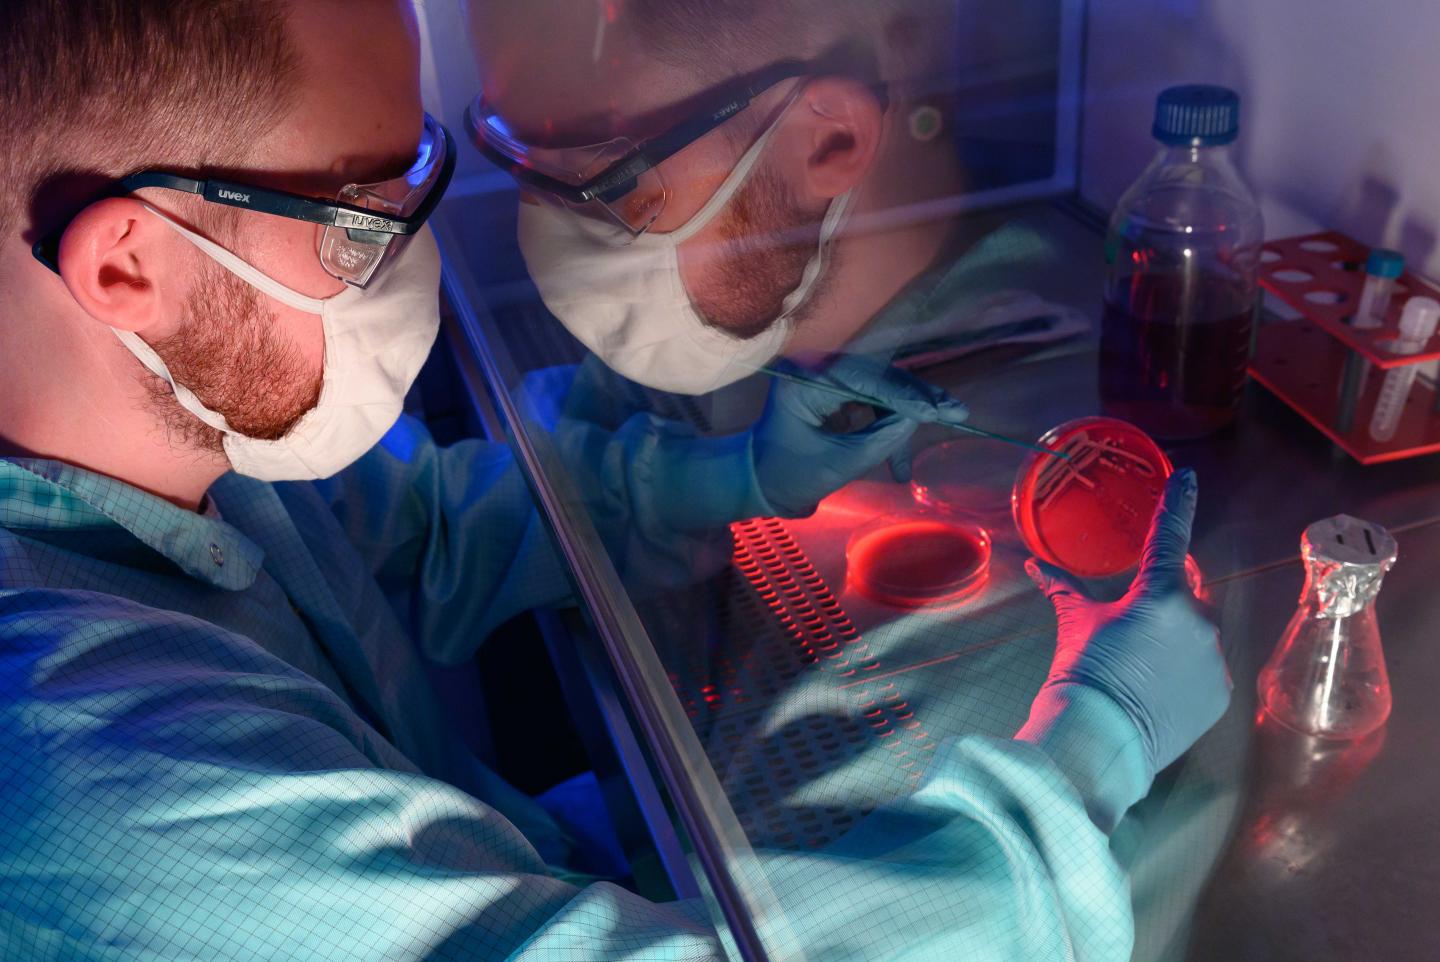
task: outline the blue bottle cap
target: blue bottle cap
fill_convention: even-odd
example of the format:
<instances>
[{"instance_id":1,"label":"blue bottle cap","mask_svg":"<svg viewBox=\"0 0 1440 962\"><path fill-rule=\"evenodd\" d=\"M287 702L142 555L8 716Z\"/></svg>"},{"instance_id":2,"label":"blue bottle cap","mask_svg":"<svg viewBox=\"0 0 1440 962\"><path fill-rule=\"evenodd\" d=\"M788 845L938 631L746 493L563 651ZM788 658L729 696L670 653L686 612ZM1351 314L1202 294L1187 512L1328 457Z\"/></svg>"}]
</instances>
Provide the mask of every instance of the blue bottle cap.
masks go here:
<instances>
[{"instance_id":1,"label":"blue bottle cap","mask_svg":"<svg viewBox=\"0 0 1440 962\"><path fill-rule=\"evenodd\" d=\"M1404 271L1404 258L1401 253L1393 250L1376 248L1372 250L1367 258L1366 269L1367 275L1390 279L1400 278Z\"/></svg>"},{"instance_id":2,"label":"blue bottle cap","mask_svg":"<svg viewBox=\"0 0 1440 962\"><path fill-rule=\"evenodd\" d=\"M1240 100L1237 93L1227 88L1211 85L1183 85L1166 89L1158 96L1153 135L1161 143L1173 146L1218 146L1232 143L1238 136Z\"/></svg>"}]
</instances>

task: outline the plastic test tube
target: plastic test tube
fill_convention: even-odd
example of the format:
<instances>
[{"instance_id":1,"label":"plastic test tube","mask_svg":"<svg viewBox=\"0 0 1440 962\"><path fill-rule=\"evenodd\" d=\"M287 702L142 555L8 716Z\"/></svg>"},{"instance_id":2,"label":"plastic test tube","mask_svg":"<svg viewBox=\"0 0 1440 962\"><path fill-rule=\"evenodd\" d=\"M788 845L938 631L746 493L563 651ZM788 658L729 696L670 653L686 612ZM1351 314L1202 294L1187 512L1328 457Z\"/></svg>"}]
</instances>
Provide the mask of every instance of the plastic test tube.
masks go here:
<instances>
[{"instance_id":1,"label":"plastic test tube","mask_svg":"<svg viewBox=\"0 0 1440 962\"><path fill-rule=\"evenodd\" d=\"M1385 376L1369 427L1370 436L1374 441L1385 442L1394 438L1413 383L1418 372L1418 364L1410 364L1390 369ZM1413 355L1421 352L1434 334L1440 321L1440 302L1427 297L1413 297L1406 303L1400 322L1400 338L1391 348L1393 354Z\"/></svg>"},{"instance_id":2,"label":"plastic test tube","mask_svg":"<svg viewBox=\"0 0 1440 962\"><path fill-rule=\"evenodd\" d=\"M1372 249L1367 259L1365 280L1356 311L1349 322L1354 329L1374 330L1383 326L1398 279L1404 272L1404 256L1390 249ZM1347 356L1341 379L1339 404L1337 408L1336 427L1342 433L1348 434L1352 429L1356 403L1371 370L1371 362L1360 353L1353 351Z\"/></svg>"},{"instance_id":3,"label":"plastic test tube","mask_svg":"<svg viewBox=\"0 0 1440 962\"><path fill-rule=\"evenodd\" d=\"M1370 252L1366 266L1366 277L1357 309L1351 324L1355 329L1374 329L1383 326L1398 279L1404 272L1404 256L1398 252L1385 249L1375 249Z\"/></svg>"}]
</instances>

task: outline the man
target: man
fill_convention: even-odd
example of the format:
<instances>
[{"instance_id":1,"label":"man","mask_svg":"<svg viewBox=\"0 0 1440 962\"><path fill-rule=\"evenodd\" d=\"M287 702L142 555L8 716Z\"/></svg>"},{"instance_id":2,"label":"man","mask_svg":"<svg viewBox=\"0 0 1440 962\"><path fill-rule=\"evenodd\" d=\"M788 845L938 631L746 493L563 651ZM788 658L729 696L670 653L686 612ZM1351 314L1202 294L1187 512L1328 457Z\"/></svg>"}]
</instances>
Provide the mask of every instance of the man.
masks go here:
<instances>
[{"instance_id":1,"label":"man","mask_svg":"<svg viewBox=\"0 0 1440 962\"><path fill-rule=\"evenodd\" d=\"M966 185L956 121L964 95L951 89L962 68L956 38L976 36L988 10L1024 36L1023 25L1054 5L956 3L951 0L755 2L751 0L638 0L601 6L584 0L502 1L469 5L482 91L468 113L473 138L488 157L515 175L522 191L518 238L532 276L548 308L610 367L632 380L671 391L700 395L746 376L778 354L810 363L841 349L894 352L894 340L875 328L897 323L915 327L918 315L998 292L1012 267L1043 274L1050 251L1018 230L979 240L945 210ZM933 268L938 295L917 308L910 285ZM910 294L904 318L878 317L894 313L900 293ZM1075 332L1068 313L1053 333ZM967 289L978 273L989 287ZM1047 307L1030 297L1031 317Z\"/></svg>"},{"instance_id":2,"label":"man","mask_svg":"<svg viewBox=\"0 0 1440 962\"><path fill-rule=\"evenodd\" d=\"M0 791L0 955L8 959L719 958L719 940L698 905L653 906L606 882L578 889L561 879L565 849L542 814L471 759L437 713L420 656L459 661L508 613L564 598L559 567L503 448L470 443L442 452L409 420L384 433L434 334L436 257L422 223L445 180L447 140L418 105L413 14L402 1L11 0L0 13L0 124L4 131L0 352ZM939 952L986 944L993 923L1045 891L1022 943L1114 953L1126 937L1085 905L1097 869L1109 899L1117 886L1085 807L1102 824L1138 792L1207 711L1165 710L1111 663L1140 637L1154 642L1164 677L1208 677L1207 625L1174 600L1194 492L1174 487L1133 605L1095 609L1052 572L1072 639L1024 741L957 745L925 793L862 827L840 853L764 857L761 867L787 897L818 903L847 882L890 898L919 870L926 890L881 929L822 912L795 930L804 945L875 958L919 935ZM846 441L818 429L829 409L808 392L780 393L753 433L702 445L642 418L594 452L620 530L661 531L807 503L885 458L922 417L957 413L952 401L915 383L863 366L850 373L898 411ZM655 467L693 475L693 505L649 490ZM794 450L822 451L832 462L804 478L788 458ZM1075 738L1105 745L1101 766L1072 752ZM1023 868L1024 890L1005 882L1007 864Z\"/></svg>"}]
</instances>

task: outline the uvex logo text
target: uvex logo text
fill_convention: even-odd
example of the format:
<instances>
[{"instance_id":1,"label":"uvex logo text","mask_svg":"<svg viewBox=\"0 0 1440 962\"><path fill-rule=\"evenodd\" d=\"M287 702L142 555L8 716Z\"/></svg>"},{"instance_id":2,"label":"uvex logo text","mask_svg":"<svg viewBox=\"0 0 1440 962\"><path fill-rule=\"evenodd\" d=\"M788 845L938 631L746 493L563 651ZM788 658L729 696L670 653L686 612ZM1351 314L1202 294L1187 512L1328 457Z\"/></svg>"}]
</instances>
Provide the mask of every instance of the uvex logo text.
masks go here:
<instances>
[{"instance_id":1,"label":"uvex logo text","mask_svg":"<svg viewBox=\"0 0 1440 962\"><path fill-rule=\"evenodd\" d=\"M217 192L219 198L226 200L231 200L243 203L250 203L251 199L250 194L229 190L221 187Z\"/></svg>"},{"instance_id":2,"label":"uvex logo text","mask_svg":"<svg viewBox=\"0 0 1440 962\"><path fill-rule=\"evenodd\" d=\"M390 224L389 220L383 217L367 216L343 210L337 217L335 222L336 226L353 229L370 230L382 230Z\"/></svg>"}]
</instances>

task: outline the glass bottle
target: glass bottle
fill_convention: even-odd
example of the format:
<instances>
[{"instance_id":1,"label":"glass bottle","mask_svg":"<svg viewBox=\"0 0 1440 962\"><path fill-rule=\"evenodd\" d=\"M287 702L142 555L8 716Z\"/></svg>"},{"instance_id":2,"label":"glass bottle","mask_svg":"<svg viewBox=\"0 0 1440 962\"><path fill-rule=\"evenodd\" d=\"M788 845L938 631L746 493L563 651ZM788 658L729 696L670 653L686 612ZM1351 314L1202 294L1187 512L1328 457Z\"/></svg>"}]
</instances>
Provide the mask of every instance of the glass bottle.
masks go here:
<instances>
[{"instance_id":1,"label":"glass bottle","mask_svg":"<svg viewBox=\"0 0 1440 962\"><path fill-rule=\"evenodd\" d=\"M1102 326L1100 394L1105 414L1134 423L1156 438L1169 441L1203 436L1227 426L1236 415L1245 382L1256 309L1263 225L1258 205L1233 163L1230 145L1238 138L1239 96L1231 90L1211 85L1168 88L1159 97L1153 134L1162 146L1154 160L1119 202L1110 222L1106 253L1109 269Z\"/></svg>"},{"instance_id":2,"label":"glass bottle","mask_svg":"<svg viewBox=\"0 0 1440 962\"><path fill-rule=\"evenodd\" d=\"M1307 574L1299 605L1274 653L1261 671L1257 683L1261 705L1275 720L1297 731L1326 738L1349 739L1369 734L1385 722L1391 710L1391 691L1374 607L1384 576L1397 558L1396 540L1381 527L1346 515L1340 515L1311 525L1302 536L1302 554Z\"/></svg>"}]
</instances>

